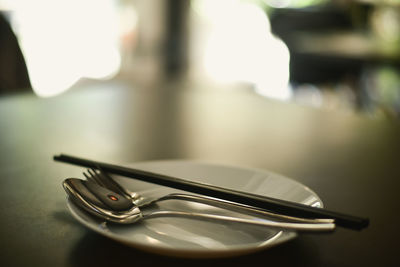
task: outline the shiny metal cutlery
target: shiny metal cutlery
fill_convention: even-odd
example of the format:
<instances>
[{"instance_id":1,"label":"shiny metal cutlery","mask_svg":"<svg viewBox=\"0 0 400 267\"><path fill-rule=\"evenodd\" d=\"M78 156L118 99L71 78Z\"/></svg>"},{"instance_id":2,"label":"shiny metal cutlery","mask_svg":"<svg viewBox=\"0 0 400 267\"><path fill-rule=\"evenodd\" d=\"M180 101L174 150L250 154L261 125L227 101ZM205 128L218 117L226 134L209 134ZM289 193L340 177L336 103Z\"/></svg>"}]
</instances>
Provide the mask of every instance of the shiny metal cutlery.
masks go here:
<instances>
[{"instance_id":1,"label":"shiny metal cutlery","mask_svg":"<svg viewBox=\"0 0 400 267\"><path fill-rule=\"evenodd\" d=\"M63 181L63 187L72 201L75 205L98 217L108 221L124 224L129 224L137 222L141 220L159 217L180 217L187 218L210 221L220 223L238 223L256 226L262 226L275 229L296 231L319 232L329 232L335 229L335 223L302 223L280 222L261 219L249 219L234 217L200 213L179 211L161 210L152 208L148 209L140 207L132 202L132 200L93 182L74 178L69 178Z\"/></svg>"},{"instance_id":2,"label":"shiny metal cutlery","mask_svg":"<svg viewBox=\"0 0 400 267\"><path fill-rule=\"evenodd\" d=\"M314 219L289 216L271 212L257 208L241 204L215 198L199 195L180 193L171 193L155 199L149 200L140 195L139 193L131 191L120 184L107 173L99 169L92 168L83 173L86 179L111 190L129 199L136 205L140 207L147 207L162 201L171 200L180 200L200 203L248 215L257 217L282 221L287 222L312 223L316 223L320 224L325 223L334 223L334 219Z\"/></svg>"}]
</instances>

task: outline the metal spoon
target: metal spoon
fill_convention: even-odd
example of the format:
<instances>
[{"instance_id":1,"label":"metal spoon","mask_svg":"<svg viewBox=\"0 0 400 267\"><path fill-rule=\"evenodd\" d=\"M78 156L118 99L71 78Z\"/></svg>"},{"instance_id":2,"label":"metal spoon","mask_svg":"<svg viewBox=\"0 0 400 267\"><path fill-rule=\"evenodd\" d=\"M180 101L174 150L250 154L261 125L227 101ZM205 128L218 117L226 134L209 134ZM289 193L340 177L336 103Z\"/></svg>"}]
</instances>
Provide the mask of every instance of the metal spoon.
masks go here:
<instances>
[{"instance_id":1,"label":"metal spoon","mask_svg":"<svg viewBox=\"0 0 400 267\"><path fill-rule=\"evenodd\" d=\"M252 216L288 222L313 223L334 223L334 219L324 218L306 218L296 217L275 213L241 204L205 196L182 193L171 193L149 201L136 192L131 191L120 184L107 173L102 170L98 166L98 169L91 168L82 174L86 177L86 179L117 193L128 199L130 199L133 203L141 208L147 207L162 201L169 200L179 200L195 202L204 204Z\"/></svg>"},{"instance_id":2,"label":"metal spoon","mask_svg":"<svg viewBox=\"0 0 400 267\"><path fill-rule=\"evenodd\" d=\"M96 216L112 222L126 224L134 223L144 219L160 217L182 217L224 223L241 223L250 225L263 226L276 229L299 231L324 232L329 232L335 230L335 224L331 223L292 223L278 222L266 220L255 220L233 217L217 215L188 212L159 210L147 212L143 211L129 199L97 184L92 182L75 178L69 178L63 181L63 187L73 202L79 207Z\"/></svg>"}]
</instances>

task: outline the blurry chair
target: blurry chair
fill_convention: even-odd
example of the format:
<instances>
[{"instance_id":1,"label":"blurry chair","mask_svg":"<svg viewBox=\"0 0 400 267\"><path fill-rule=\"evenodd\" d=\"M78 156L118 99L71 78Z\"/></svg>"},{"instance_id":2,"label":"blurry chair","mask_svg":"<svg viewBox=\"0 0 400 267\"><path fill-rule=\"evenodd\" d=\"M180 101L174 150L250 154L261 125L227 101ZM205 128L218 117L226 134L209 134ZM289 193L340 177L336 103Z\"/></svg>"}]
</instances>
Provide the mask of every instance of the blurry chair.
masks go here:
<instances>
[{"instance_id":1,"label":"blurry chair","mask_svg":"<svg viewBox=\"0 0 400 267\"><path fill-rule=\"evenodd\" d=\"M304 52L299 49L299 41L298 37L301 35L305 36L309 35L314 36L326 36L327 33L342 32L355 32L354 27L348 10L332 3L329 3L314 7L288 9L276 9L271 16L271 26L273 33L280 37L284 41L288 47L291 55L290 62L290 76L291 82L295 84L312 83L336 82L348 76L358 76L364 63L363 59L355 57L350 57L345 54L341 55L333 54L329 52ZM318 47L319 43L314 43L315 47Z\"/></svg>"},{"instance_id":2,"label":"blurry chair","mask_svg":"<svg viewBox=\"0 0 400 267\"><path fill-rule=\"evenodd\" d=\"M27 69L24 58L20 49L17 39L12 30L7 20L4 15L0 13L0 95L2 95L19 92L26 91L31 91L31 85Z\"/></svg>"}]
</instances>

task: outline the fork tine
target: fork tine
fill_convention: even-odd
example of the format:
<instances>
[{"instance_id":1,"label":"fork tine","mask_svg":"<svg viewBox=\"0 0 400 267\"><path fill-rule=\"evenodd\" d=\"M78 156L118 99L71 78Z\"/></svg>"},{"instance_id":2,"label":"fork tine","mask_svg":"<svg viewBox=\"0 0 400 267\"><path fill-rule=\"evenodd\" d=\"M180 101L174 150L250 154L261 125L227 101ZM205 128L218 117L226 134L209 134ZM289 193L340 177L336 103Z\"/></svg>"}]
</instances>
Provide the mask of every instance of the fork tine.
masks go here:
<instances>
[{"instance_id":1,"label":"fork tine","mask_svg":"<svg viewBox=\"0 0 400 267\"><path fill-rule=\"evenodd\" d=\"M83 174L87 180L97 184L99 183L90 175L89 175L85 172L83 172Z\"/></svg>"},{"instance_id":2,"label":"fork tine","mask_svg":"<svg viewBox=\"0 0 400 267\"><path fill-rule=\"evenodd\" d=\"M99 169L91 168L90 171L91 171L91 175L107 188L111 189L113 188L113 184L110 181L111 178L107 176Z\"/></svg>"},{"instance_id":3,"label":"fork tine","mask_svg":"<svg viewBox=\"0 0 400 267\"><path fill-rule=\"evenodd\" d=\"M98 166L96 172L98 176L102 181L105 185L105 187L106 187L126 197L135 199L137 194L138 193L133 193L128 190L121 185L115 180L106 172L102 170L100 166Z\"/></svg>"},{"instance_id":4,"label":"fork tine","mask_svg":"<svg viewBox=\"0 0 400 267\"><path fill-rule=\"evenodd\" d=\"M103 181L97 174L96 170L92 168L91 169L87 169L87 171L89 175L85 175L85 177L90 177L89 179L94 182L100 185L100 186L107 187L107 186Z\"/></svg>"},{"instance_id":5,"label":"fork tine","mask_svg":"<svg viewBox=\"0 0 400 267\"><path fill-rule=\"evenodd\" d=\"M92 177L89 175L85 173L87 172L83 172L83 174L87 180L92 180Z\"/></svg>"},{"instance_id":6,"label":"fork tine","mask_svg":"<svg viewBox=\"0 0 400 267\"><path fill-rule=\"evenodd\" d=\"M115 192L126 196L124 188L123 188L106 173L101 170L102 169L98 169L90 168L92 169L88 170L89 174L95 179L96 179L97 183L102 185L107 188L114 191Z\"/></svg>"}]
</instances>

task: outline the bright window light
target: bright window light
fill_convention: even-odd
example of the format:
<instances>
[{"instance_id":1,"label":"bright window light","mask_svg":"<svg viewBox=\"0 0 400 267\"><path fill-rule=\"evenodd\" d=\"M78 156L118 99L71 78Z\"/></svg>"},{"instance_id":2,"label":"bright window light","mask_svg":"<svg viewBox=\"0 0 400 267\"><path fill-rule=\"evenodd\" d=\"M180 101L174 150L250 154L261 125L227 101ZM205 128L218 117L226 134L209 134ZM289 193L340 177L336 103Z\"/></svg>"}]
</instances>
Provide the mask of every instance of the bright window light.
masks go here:
<instances>
[{"instance_id":1,"label":"bright window light","mask_svg":"<svg viewBox=\"0 0 400 267\"><path fill-rule=\"evenodd\" d=\"M83 77L101 79L110 77L117 73L121 62L118 39L118 22L115 1L103 0L37 0L33 1L25 0L18 0L13 5L13 26L17 33L26 62L33 89L36 94L44 97L56 95L66 90Z\"/></svg>"},{"instance_id":2,"label":"bright window light","mask_svg":"<svg viewBox=\"0 0 400 267\"><path fill-rule=\"evenodd\" d=\"M322 4L328 1L329 0L264 0L265 3L272 7L277 8L284 8L288 7L295 8L302 8L315 5Z\"/></svg>"},{"instance_id":3,"label":"bright window light","mask_svg":"<svg viewBox=\"0 0 400 267\"><path fill-rule=\"evenodd\" d=\"M204 18L209 21L210 31L205 49L204 62L205 71L211 78L220 82L247 82L253 84L258 92L266 96L285 100L291 98L291 91L288 85L289 79L289 61L290 57L288 48L284 43L271 34L270 23L268 18L264 11L257 5L246 2L234 0L214 1L199 0L195 2L194 7L197 12L204 14Z\"/></svg>"}]
</instances>

